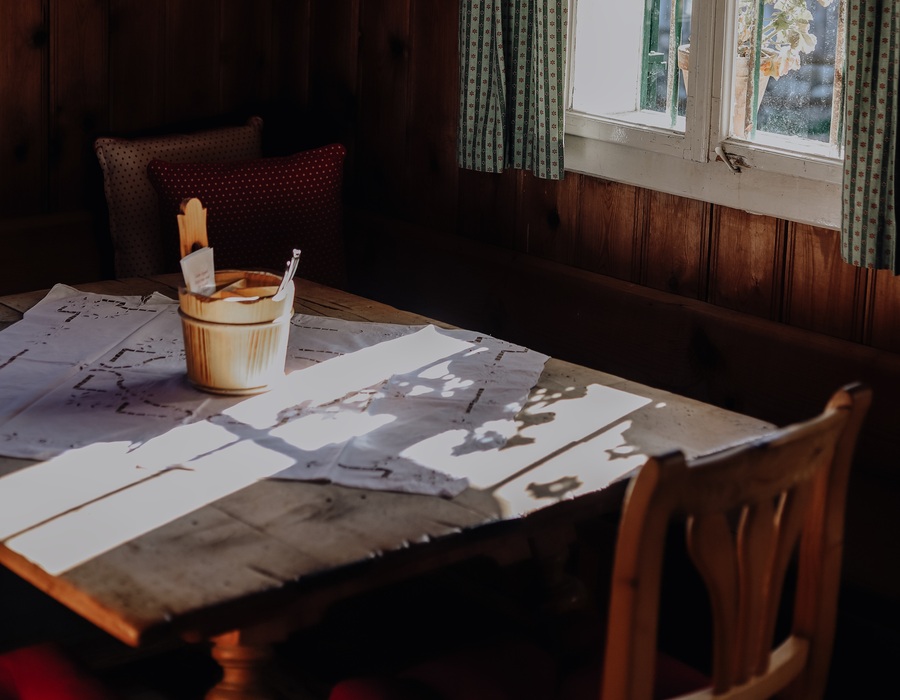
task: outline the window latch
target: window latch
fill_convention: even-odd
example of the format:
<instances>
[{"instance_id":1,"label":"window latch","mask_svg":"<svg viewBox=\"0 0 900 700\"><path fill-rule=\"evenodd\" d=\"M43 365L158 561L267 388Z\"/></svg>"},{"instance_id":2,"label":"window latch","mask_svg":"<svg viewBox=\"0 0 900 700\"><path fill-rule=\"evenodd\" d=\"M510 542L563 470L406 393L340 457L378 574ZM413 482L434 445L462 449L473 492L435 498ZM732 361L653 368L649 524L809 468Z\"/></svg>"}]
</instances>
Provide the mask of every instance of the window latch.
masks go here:
<instances>
[{"instance_id":1,"label":"window latch","mask_svg":"<svg viewBox=\"0 0 900 700\"><path fill-rule=\"evenodd\" d=\"M741 168L732 161L732 157L724 151L723 147L720 145L715 147L715 152L718 157L718 159L725 163L726 165L732 173L737 174L741 173Z\"/></svg>"}]
</instances>

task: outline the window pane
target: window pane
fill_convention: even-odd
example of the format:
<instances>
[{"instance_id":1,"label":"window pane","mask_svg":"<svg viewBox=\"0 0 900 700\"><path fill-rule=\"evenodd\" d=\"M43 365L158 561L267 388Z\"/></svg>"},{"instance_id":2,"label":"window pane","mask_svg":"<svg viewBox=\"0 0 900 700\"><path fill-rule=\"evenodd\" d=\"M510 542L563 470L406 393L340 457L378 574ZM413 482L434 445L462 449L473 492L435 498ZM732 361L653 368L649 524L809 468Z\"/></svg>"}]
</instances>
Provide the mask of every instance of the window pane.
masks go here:
<instances>
[{"instance_id":1,"label":"window pane","mask_svg":"<svg viewBox=\"0 0 900 700\"><path fill-rule=\"evenodd\" d=\"M836 57L842 57L842 40L839 21L842 2L838 0L738 0L736 37L738 42L734 73L731 136L753 140L764 134L774 134L829 143L839 143L841 80L835 81ZM748 109L755 91L758 110Z\"/></svg>"},{"instance_id":2,"label":"window pane","mask_svg":"<svg viewBox=\"0 0 900 700\"><path fill-rule=\"evenodd\" d=\"M692 0L647 0L645 12L643 83L645 88L643 95L642 108L665 113L671 116L685 116L686 104L686 69L690 54L684 50L688 44L691 31ZM670 71L674 58L674 66L683 70ZM670 54L671 46L681 49Z\"/></svg>"},{"instance_id":3,"label":"window pane","mask_svg":"<svg viewBox=\"0 0 900 700\"><path fill-rule=\"evenodd\" d=\"M578 4L575 32L574 83L572 109L590 114L620 118L634 123L683 129L686 99L685 84L678 69L675 47L689 38L692 0L631 0L616 2L602 2L587 0Z\"/></svg>"}]
</instances>

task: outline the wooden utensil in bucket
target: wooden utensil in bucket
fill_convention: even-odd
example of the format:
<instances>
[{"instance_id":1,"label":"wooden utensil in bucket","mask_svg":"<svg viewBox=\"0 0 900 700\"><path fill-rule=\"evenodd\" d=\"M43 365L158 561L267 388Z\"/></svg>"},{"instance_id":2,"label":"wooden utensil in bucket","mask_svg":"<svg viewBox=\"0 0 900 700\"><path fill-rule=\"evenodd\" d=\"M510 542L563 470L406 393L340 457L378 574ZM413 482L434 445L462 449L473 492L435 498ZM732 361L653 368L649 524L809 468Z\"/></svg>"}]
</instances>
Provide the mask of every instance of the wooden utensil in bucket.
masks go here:
<instances>
[{"instance_id":1,"label":"wooden utensil in bucket","mask_svg":"<svg viewBox=\"0 0 900 700\"><path fill-rule=\"evenodd\" d=\"M180 244L180 257L183 258L199 247L208 247L208 237L206 223L207 210L203 207L199 199L195 198L185 199L181 204L181 214L177 215Z\"/></svg>"}]
</instances>

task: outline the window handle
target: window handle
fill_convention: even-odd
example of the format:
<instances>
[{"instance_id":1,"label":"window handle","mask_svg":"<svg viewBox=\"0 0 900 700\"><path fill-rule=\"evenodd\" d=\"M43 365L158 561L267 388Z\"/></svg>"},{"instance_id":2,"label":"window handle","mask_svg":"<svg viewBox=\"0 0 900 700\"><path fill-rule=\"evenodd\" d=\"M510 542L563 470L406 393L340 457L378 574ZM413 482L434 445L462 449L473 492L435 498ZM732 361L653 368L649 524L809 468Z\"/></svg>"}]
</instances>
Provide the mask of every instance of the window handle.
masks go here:
<instances>
[{"instance_id":1,"label":"window handle","mask_svg":"<svg viewBox=\"0 0 900 700\"><path fill-rule=\"evenodd\" d=\"M723 161L732 173L737 174L741 173L741 169L732 161L732 157L724 151L723 145L719 145L714 148L716 154L721 161Z\"/></svg>"}]
</instances>

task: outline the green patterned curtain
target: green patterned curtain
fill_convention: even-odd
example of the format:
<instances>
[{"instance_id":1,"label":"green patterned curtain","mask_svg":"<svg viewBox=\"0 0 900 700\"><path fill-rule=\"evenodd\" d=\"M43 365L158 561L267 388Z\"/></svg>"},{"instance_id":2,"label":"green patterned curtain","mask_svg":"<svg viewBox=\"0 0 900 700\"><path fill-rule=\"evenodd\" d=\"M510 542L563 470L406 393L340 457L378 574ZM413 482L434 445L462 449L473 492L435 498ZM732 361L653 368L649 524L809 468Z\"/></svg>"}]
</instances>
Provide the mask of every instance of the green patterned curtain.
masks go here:
<instances>
[{"instance_id":1,"label":"green patterned curtain","mask_svg":"<svg viewBox=\"0 0 900 700\"><path fill-rule=\"evenodd\" d=\"M842 257L846 262L869 268L887 268L900 275L900 264L896 244L895 185L897 175L898 79L900 75L900 11L895 0L849 0L847 24L847 41L845 141L845 162L843 185Z\"/></svg>"},{"instance_id":2,"label":"green patterned curtain","mask_svg":"<svg viewBox=\"0 0 900 700\"><path fill-rule=\"evenodd\" d=\"M461 167L488 172L501 172L507 167L529 169L540 178L561 179L564 174L563 136L564 132L564 93L568 0L461 0L459 36L460 78L460 115L458 131L458 162Z\"/></svg>"}]
</instances>

